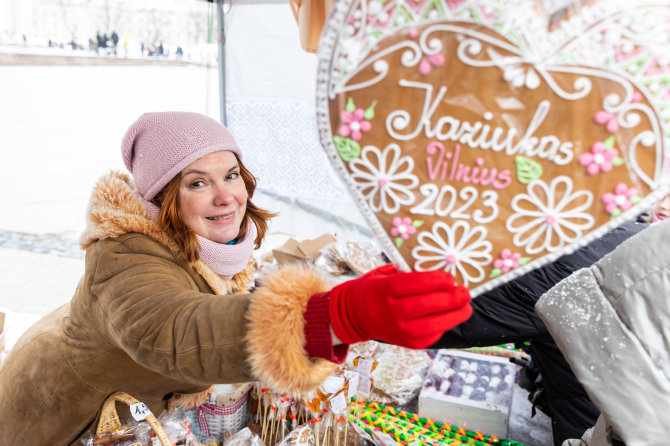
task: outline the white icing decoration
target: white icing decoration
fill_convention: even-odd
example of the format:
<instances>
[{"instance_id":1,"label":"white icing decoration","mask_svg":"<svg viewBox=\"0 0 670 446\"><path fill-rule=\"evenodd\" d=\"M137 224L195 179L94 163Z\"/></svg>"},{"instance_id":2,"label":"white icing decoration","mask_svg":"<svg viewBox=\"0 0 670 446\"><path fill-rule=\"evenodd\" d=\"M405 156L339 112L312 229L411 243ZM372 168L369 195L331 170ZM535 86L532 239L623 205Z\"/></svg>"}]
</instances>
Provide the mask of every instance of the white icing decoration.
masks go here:
<instances>
[{"instance_id":1,"label":"white icing decoration","mask_svg":"<svg viewBox=\"0 0 670 446\"><path fill-rule=\"evenodd\" d=\"M632 84L618 74L604 70L584 67L548 66L534 65L547 84L558 96L566 100L579 100L591 91L592 84L588 76L606 78L620 85L625 91L625 99L615 94L611 94L606 97L603 106L606 111L617 114L621 126L625 128L635 127L641 120L640 114L632 111L637 111L646 115L652 124L655 135L661 135L661 128L656 118L657 114L646 104L632 102L634 90ZM511 80L520 79L527 83L528 74L524 75L523 70L515 65L524 61L522 57L503 57L489 48L490 60L471 59L465 54L469 52L475 54L481 50L481 42L472 38L462 41L458 49L459 58L472 66L512 66ZM433 39L429 39L429 34L439 31L459 32L470 35L492 44L496 44L507 51L519 53L515 47L481 33L452 25L439 24L426 28L420 38L421 50L434 52L437 46ZM399 131L409 124L410 118L405 110L396 110L387 116L387 130L392 137L401 140L407 140L416 137L420 129L418 125L415 131L407 135L401 135L394 131L394 126L400 124ZM630 167L649 187L654 187L662 168L663 144L662 138L654 137L657 163L653 179L639 168L638 162L630 163ZM575 91L569 94L555 82L549 72L557 72L584 75L575 79L573 86ZM446 87L442 86L433 101L424 103L423 116L419 123L423 124L426 117L433 113L446 91ZM403 53L403 64L408 67L419 62L421 53L411 44L412 52ZM362 83L349 86L342 89L345 91L371 85L385 77L388 72L388 64L384 70L374 70L381 73L374 78ZM400 86L423 88L427 93L427 99L432 98L433 86L429 84L400 80ZM388 50L392 48L396 50L410 44L407 42L401 42L374 56L375 61L382 54L386 55ZM572 160L572 151L568 156L555 163L565 165ZM637 143L628 147L632 156L636 155ZM645 135L645 146L651 146L651 136ZM508 147L505 152L510 155L516 152ZM521 140L514 148L518 149L522 144ZM434 136L426 130L426 136L430 137ZM425 43L431 41L430 46Z\"/></svg>"},{"instance_id":2,"label":"white icing decoration","mask_svg":"<svg viewBox=\"0 0 670 446\"><path fill-rule=\"evenodd\" d=\"M422 53L418 45L412 41L402 41L383 50L359 65L331 91L330 96L332 99L338 94L342 94L346 92L368 87L377 83L387 75L389 70L388 62L382 59L385 56L401 49L405 49L401 57L402 65L411 66L418 64L421 59ZM371 64L376 75L372 78L360 83L347 85L347 81L359 72L370 65Z\"/></svg>"},{"instance_id":3,"label":"white icing decoration","mask_svg":"<svg viewBox=\"0 0 670 446\"><path fill-rule=\"evenodd\" d=\"M538 178L527 185L527 194L519 194L512 199L511 206L515 213L509 217L506 223L507 230L514 234L513 241L516 246L523 247L528 254L536 254L543 251L554 252L580 239L584 231L590 229L595 223L595 219L588 212L593 200L592 192L585 190L580 190L573 193L573 182L568 176L560 176L553 179L549 185ZM516 226L517 219L521 221L521 226ZM561 196L560 201L556 202L557 196ZM539 193L535 189L540 189Z\"/></svg>"},{"instance_id":4,"label":"white icing decoration","mask_svg":"<svg viewBox=\"0 0 670 446\"><path fill-rule=\"evenodd\" d=\"M389 144L382 153L376 146L365 146L362 150L360 158L355 159L350 162L350 167L352 171L351 177L370 208L376 212L383 211L389 214L393 214L399 211L401 205L412 205L416 199L412 191L419 183L418 178L412 173L414 166L414 161L411 156L400 156L400 147L396 144Z\"/></svg>"},{"instance_id":5,"label":"white icing decoration","mask_svg":"<svg viewBox=\"0 0 670 446\"><path fill-rule=\"evenodd\" d=\"M652 130L638 133L632 139L626 151L629 155L628 166L636 175L652 189L657 187L663 176L663 165L664 153L661 123L656 119L657 114L648 105L632 101L634 90L630 84L625 84L626 96L622 99L619 95L613 94L606 96L603 102L603 110L616 115L620 126L624 128L633 128L641 122L640 114L645 114L652 126ZM652 178L640 168L637 159L637 150L640 145L647 147L654 147L655 153L655 170Z\"/></svg>"},{"instance_id":6,"label":"white icing decoration","mask_svg":"<svg viewBox=\"0 0 670 446\"><path fill-rule=\"evenodd\" d=\"M450 226L443 222L434 222L430 232L420 232L417 238L418 244L412 251L412 256L417 260L414 264L414 270L421 271L443 269L456 277L457 273L462 279L464 285L480 282L486 278L484 267L493 261L491 254L492 246L490 241L486 240L487 234L486 228L482 226L471 227L466 221L458 220ZM450 255L453 260L450 264L447 259Z\"/></svg>"},{"instance_id":7,"label":"white icing decoration","mask_svg":"<svg viewBox=\"0 0 670 446\"><path fill-rule=\"evenodd\" d=\"M574 154L572 150L573 143L560 141L555 135L547 135L539 138L534 137L534 133L541 125L548 114L551 106L550 102L546 100L540 102L525 132L514 145L512 141L517 137L517 129L513 128L505 130L501 126L491 130L489 124L478 121L472 123L459 120L449 115L436 117L433 123L431 119L448 88L442 85L433 99L434 86L429 83L409 81L400 78L398 86L422 89L426 92L422 110L422 115L415 120L416 127L411 132L404 134L398 132L406 129L411 122L411 117L408 111L402 109L394 110L388 114L385 123L388 134L395 139L403 141L411 140L417 137L423 129L425 137L443 141L453 141L468 145L472 149L489 149L496 152L504 151L508 155L522 155L530 157L536 156L540 158L548 159L559 165L565 165L572 161ZM546 150L545 145L550 145L552 149ZM489 136L483 138L481 134Z\"/></svg>"},{"instance_id":8,"label":"white icing decoration","mask_svg":"<svg viewBox=\"0 0 670 446\"><path fill-rule=\"evenodd\" d=\"M455 187L450 184L445 184L440 188L431 182L420 186L418 191L426 198L414 207L410 209L410 213L420 215L436 215L442 217L449 216L454 219L463 219L467 220L471 218L477 223L482 224L489 223L497 218L499 212L499 208L497 203L498 195L495 191L487 190L482 192L483 203L480 207L489 208L487 216L476 204L472 213L467 213L478 198L478 191L473 187L469 186L462 188L459 193ZM455 204L458 197L464 199L465 203L456 208Z\"/></svg>"},{"instance_id":9,"label":"white icing decoration","mask_svg":"<svg viewBox=\"0 0 670 446\"><path fill-rule=\"evenodd\" d=\"M626 28L645 14L664 18L668 5L640 5L629 0L614 0L602 1L590 6L583 6L577 14L559 24L558 28L550 33L546 33L546 22L533 9L536 0L520 1L511 8L500 7L493 18L484 18L483 25L495 29L506 38L533 53L543 55L546 63L574 65L578 64L604 67L626 75L624 63L618 63L611 52L589 47L590 42L630 40L660 47L667 44L667 32L670 22L659 23L657 27L638 27L634 30ZM379 41L399 31L391 16L396 13L405 0L388 0L384 2L385 11L390 11L388 23L372 32L373 24L364 20L356 24L355 34L347 36L342 35L348 11L366 6L368 0L339 0L333 4L330 16L323 29L317 56L318 60L316 103L317 120L321 141L332 164L348 188L371 229L377 234L386 234L386 229L369 209L350 177L333 143L330 119L329 98L335 97L333 92L343 84L346 76L369 52L374 50ZM563 255L572 253L628 220L634 219L641 209L649 208L670 192L670 175L663 176L663 150L657 150L657 167L653 184L655 189L635 206L619 215L562 250L545 255L505 274L470 288L470 293L474 297L526 273ZM475 22L470 13L471 0L451 9L445 0L425 3L420 10L406 9L412 16L411 27L418 27L425 23L425 10L434 7L440 14L437 19ZM402 270L409 271L409 266L388 236L378 236L385 252ZM661 92L657 97L646 97L662 115L666 123L670 118L670 108L658 99L666 94ZM521 109L521 104L514 98L495 98L502 109ZM655 139L658 148L670 144L670 138L641 136L636 140L649 142ZM639 83L640 75L638 70L638 85L646 96L644 84ZM604 39L600 29L609 29ZM632 13L637 14L633 19L624 16ZM630 162L636 163L634 156ZM665 30L659 29L664 24Z\"/></svg>"}]
</instances>

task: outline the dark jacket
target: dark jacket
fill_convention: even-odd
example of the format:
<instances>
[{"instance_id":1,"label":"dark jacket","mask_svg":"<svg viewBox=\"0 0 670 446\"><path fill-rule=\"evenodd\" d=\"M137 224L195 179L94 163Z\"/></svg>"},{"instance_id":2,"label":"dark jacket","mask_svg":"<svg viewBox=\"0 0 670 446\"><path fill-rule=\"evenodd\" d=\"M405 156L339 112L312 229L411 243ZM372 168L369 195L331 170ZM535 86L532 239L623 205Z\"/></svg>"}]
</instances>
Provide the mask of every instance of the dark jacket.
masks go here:
<instances>
[{"instance_id":1,"label":"dark jacket","mask_svg":"<svg viewBox=\"0 0 670 446\"><path fill-rule=\"evenodd\" d=\"M646 224L631 221L625 223L592 242L570 254L562 256L553 262L530 272L477 297L472 302L473 314L470 319L444 335L432 348L464 348L476 346L487 346L530 341L533 360L539 367L543 380L548 407L551 416L555 444L560 445L566 438L577 438L588 428L594 425L599 413L574 375L543 322L534 311L535 304L544 293L575 271L590 266L615 248L622 242L645 228Z\"/></svg>"}]
</instances>

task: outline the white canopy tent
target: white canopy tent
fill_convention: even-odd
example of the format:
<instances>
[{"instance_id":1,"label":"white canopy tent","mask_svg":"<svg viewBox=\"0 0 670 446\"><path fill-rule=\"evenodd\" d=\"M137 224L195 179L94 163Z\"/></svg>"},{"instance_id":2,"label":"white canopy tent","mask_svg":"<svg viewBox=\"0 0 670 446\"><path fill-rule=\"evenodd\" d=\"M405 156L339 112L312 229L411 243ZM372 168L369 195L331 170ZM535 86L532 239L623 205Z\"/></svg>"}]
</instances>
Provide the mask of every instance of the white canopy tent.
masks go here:
<instances>
[{"instance_id":1,"label":"white canopy tent","mask_svg":"<svg viewBox=\"0 0 670 446\"><path fill-rule=\"evenodd\" d=\"M325 233L335 233L349 240L369 238L371 233L348 192L331 166L319 141L315 110L316 56L301 49L299 31L287 1L273 0L234 0L230 3L221 1L216 2L218 23L221 118L244 149L244 162L258 179L256 203L281 213L273 222L269 231L285 233L301 239L313 238Z\"/></svg>"}]
</instances>

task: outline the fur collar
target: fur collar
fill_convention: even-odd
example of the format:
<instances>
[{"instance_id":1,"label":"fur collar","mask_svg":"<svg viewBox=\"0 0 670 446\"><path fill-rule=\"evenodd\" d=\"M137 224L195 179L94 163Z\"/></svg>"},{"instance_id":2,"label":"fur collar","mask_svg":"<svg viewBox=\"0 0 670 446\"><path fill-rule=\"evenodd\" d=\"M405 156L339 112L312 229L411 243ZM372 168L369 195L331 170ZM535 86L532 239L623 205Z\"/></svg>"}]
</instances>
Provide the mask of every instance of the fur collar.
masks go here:
<instances>
[{"instance_id":1,"label":"fur collar","mask_svg":"<svg viewBox=\"0 0 670 446\"><path fill-rule=\"evenodd\" d=\"M177 258L182 256L175 242L161 231L157 223L148 214L134 193L134 183L128 174L115 171L111 171L102 177L94 187L89 203L87 214L87 226L80 239L81 249L86 249L89 245L98 240L117 237L130 232L142 233L167 247ZM254 269L254 261L252 256L243 271L233 276L231 280L225 280L212 271L210 267L200 260L189 263L205 280L216 294L233 294L247 291L252 283Z\"/></svg>"}]
</instances>

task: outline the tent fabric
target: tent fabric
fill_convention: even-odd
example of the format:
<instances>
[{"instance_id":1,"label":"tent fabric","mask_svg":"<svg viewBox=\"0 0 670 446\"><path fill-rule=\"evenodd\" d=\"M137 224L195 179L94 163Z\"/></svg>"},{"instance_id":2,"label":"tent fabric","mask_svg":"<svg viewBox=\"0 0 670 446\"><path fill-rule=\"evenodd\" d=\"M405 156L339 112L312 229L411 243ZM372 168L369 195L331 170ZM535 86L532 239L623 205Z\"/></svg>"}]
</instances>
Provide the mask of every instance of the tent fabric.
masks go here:
<instances>
[{"instance_id":1,"label":"tent fabric","mask_svg":"<svg viewBox=\"0 0 670 446\"><path fill-rule=\"evenodd\" d=\"M328 214L342 216L369 237L370 233L350 194L331 165L320 143L316 119L316 56L301 49L299 30L288 3L243 1L232 3L230 11L225 15L225 68L227 125L243 149L245 164L258 179L258 191L282 201L282 217L291 210L285 208L287 203L298 202L302 212L311 207L313 215L321 214L321 219L303 223L303 227L291 231L298 236L319 231L307 225L321 225Z\"/></svg>"},{"instance_id":2,"label":"tent fabric","mask_svg":"<svg viewBox=\"0 0 670 446\"><path fill-rule=\"evenodd\" d=\"M227 104L228 124L244 152L244 162L258 179L259 190L280 196L299 199L317 207L329 208L349 205L351 198L337 175L332 168L319 142L313 107L303 102L287 99L272 99L243 97L229 100Z\"/></svg>"}]
</instances>

